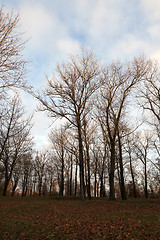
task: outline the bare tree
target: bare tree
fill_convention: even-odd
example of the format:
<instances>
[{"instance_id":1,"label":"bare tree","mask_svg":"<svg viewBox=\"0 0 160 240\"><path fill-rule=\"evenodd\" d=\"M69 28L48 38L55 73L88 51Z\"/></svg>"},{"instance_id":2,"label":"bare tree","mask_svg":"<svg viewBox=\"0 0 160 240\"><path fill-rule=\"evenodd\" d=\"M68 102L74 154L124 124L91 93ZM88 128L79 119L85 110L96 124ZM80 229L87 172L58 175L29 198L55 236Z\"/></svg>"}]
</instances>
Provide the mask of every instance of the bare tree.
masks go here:
<instances>
[{"instance_id":1,"label":"bare tree","mask_svg":"<svg viewBox=\"0 0 160 240\"><path fill-rule=\"evenodd\" d=\"M19 160L16 165L14 169L13 170L11 179L12 185L11 196L14 196L16 189L18 185L19 180L21 175L21 160Z\"/></svg>"},{"instance_id":2,"label":"bare tree","mask_svg":"<svg viewBox=\"0 0 160 240\"><path fill-rule=\"evenodd\" d=\"M141 90L139 94L140 99L139 104L144 110L144 114L146 114L146 115L145 119L147 124L152 128L154 132L155 138L153 142L153 146L155 150L155 151L158 156L157 160L160 161L160 113L160 80L159 82L160 74L159 67L157 63L158 62L153 62L152 65L152 74L148 74L146 79L143 84L141 88ZM158 161L157 163L157 168L158 166Z\"/></svg>"},{"instance_id":3,"label":"bare tree","mask_svg":"<svg viewBox=\"0 0 160 240\"><path fill-rule=\"evenodd\" d=\"M22 155L22 159L20 163L20 167L21 173L20 175L21 179L22 195L22 196L26 196L28 191L29 193L30 191L30 195L32 195L32 178L33 168L34 170L33 165L33 155L32 157L33 153L32 152L28 152L27 154Z\"/></svg>"},{"instance_id":4,"label":"bare tree","mask_svg":"<svg viewBox=\"0 0 160 240\"><path fill-rule=\"evenodd\" d=\"M55 159L55 154L51 152L49 152L49 159L48 159L49 161L47 162L47 166L46 170L48 178L49 190L49 195L51 196L53 192L53 184L54 180L56 177L56 170L54 161Z\"/></svg>"},{"instance_id":5,"label":"bare tree","mask_svg":"<svg viewBox=\"0 0 160 240\"><path fill-rule=\"evenodd\" d=\"M0 9L0 98L6 93L8 89L17 87L26 89L27 88L25 79L26 69L25 70L26 62L22 56L22 52L25 46L26 42L22 40L22 34L18 32L19 24L19 14L15 15L13 12L9 13L6 12L3 6Z\"/></svg>"},{"instance_id":6,"label":"bare tree","mask_svg":"<svg viewBox=\"0 0 160 240\"><path fill-rule=\"evenodd\" d=\"M60 174L60 193L59 191L60 196L63 196L64 192L64 176L66 155L66 151L65 147L67 140L67 135L65 131L62 128L58 131L54 131L52 130L49 136L52 143L52 147L55 154L55 158L58 160L57 164L58 164L57 166L59 170Z\"/></svg>"},{"instance_id":7,"label":"bare tree","mask_svg":"<svg viewBox=\"0 0 160 240\"><path fill-rule=\"evenodd\" d=\"M45 176L46 168L47 170L47 165L49 158L48 152L46 151L40 151L42 152L37 152L35 159L34 164L35 171L38 178L38 190L39 198L42 194L42 188Z\"/></svg>"},{"instance_id":8,"label":"bare tree","mask_svg":"<svg viewBox=\"0 0 160 240\"><path fill-rule=\"evenodd\" d=\"M147 76L142 86L140 94L141 100L143 100L138 103L143 107L144 110L148 111L155 117L159 124L160 126L160 83L159 79L160 77L160 73L158 65L156 62L152 62L151 69L152 67L152 71ZM153 124L149 121L148 119L148 123ZM160 132L160 129L159 130Z\"/></svg>"},{"instance_id":9,"label":"bare tree","mask_svg":"<svg viewBox=\"0 0 160 240\"><path fill-rule=\"evenodd\" d=\"M134 157L133 158L134 154L134 136L132 135L126 135L126 138L125 136L126 143L125 150L129 158L129 169L131 176L132 182L132 186L133 194L134 198L137 198L137 191L136 186L135 173L133 165Z\"/></svg>"},{"instance_id":10,"label":"bare tree","mask_svg":"<svg viewBox=\"0 0 160 240\"><path fill-rule=\"evenodd\" d=\"M69 187L70 195L72 195L73 191L73 184L74 186L74 194L76 197L77 193L77 184L78 166L78 146L77 135L74 130L75 129L71 129L69 132L67 128L67 142L66 140L65 148L68 153L69 158L68 159L70 166L70 176L69 183L70 181ZM74 177L74 182L73 179L73 175ZM75 166L75 170L74 168Z\"/></svg>"},{"instance_id":11,"label":"bare tree","mask_svg":"<svg viewBox=\"0 0 160 240\"><path fill-rule=\"evenodd\" d=\"M134 143L134 150L136 154L138 159L143 163L144 169L144 189L145 197L148 198L148 170L147 168L148 164L146 163L150 162L148 160L148 156L150 148L151 142L151 135L145 132L144 135L137 134L135 139L137 140Z\"/></svg>"},{"instance_id":12,"label":"bare tree","mask_svg":"<svg viewBox=\"0 0 160 240\"><path fill-rule=\"evenodd\" d=\"M115 166L115 158L116 156L115 151L116 141L118 129L119 124L124 111L127 106L127 100L129 95L131 91L139 81L145 79L147 73L151 70L149 65L151 65L149 59L148 61L143 57L139 57L141 58L136 58L131 62L125 65L118 63L114 64L114 63L103 71L104 77L104 81L103 85L101 89L101 101L99 101L98 106L99 110L101 110L101 115L103 115L106 127L106 131L108 132L108 137L110 148L110 153L111 157L110 158L109 175L110 195L110 199L115 200L114 178Z\"/></svg>"},{"instance_id":13,"label":"bare tree","mask_svg":"<svg viewBox=\"0 0 160 240\"><path fill-rule=\"evenodd\" d=\"M119 149L118 153L119 152L118 156L120 171L120 186L121 196L122 200L126 200L127 199L125 186L124 177L124 169L123 160L122 145L123 145L121 140L122 138L120 131L120 126L117 131L118 141L118 151Z\"/></svg>"},{"instance_id":14,"label":"bare tree","mask_svg":"<svg viewBox=\"0 0 160 240\"><path fill-rule=\"evenodd\" d=\"M43 96L39 95L35 97L41 102L41 111L47 111L50 117L55 118L65 118L69 124L75 127L77 131L78 138L79 144L79 154L80 176L80 187L81 197L83 200L85 196L84 171L84 160L83 151L82 134L83 118L88 114L92 107L91 100L94 94L100 85L99 76L100 78L100 68L99 61L95 60L92 52L82 51L81 56L72 56L68 62L57 66L57 77L55 74L51 79L47 79L47 86L43 93Z\"/></svg>"},{"instance_id":15,"label":"bare tree","mask_svg":"<svg viewBox=\"0 0 160 240\"><path fill-rule=\"evenodd\" d=\"M7 188L10 180L11 180L12 175L16 165L20 160L22 155L25 154L32 149L33 141L32 143L32 138L30 134L31 127L32 127L31 123L31 119L30 117L25 119L24 116L25 112L17 95L10 101L4 102L3 107L3 113L4 113L0 120L1 125L0 136L0 161L3 166L4 170L5 182L4 184L3 195L6 195Z\"/></svg>"},{"instance_id":16,"label":"bare tree","mask_svg":"<svg viewBox=\"0 0 160 240\"><path fill-rule=\"evenodd\" d=\"M91 165L91 158L90 154L91 150L90 149L90 145L92 144L94 136L94 131L95 133L96 127L92 120L89 117L88 121L84 116L83 126L84 146L85 157L86 173L86 178L87 194L89 199L91 199L91 169L90 171Z\"/></svg>"}]
</instances>

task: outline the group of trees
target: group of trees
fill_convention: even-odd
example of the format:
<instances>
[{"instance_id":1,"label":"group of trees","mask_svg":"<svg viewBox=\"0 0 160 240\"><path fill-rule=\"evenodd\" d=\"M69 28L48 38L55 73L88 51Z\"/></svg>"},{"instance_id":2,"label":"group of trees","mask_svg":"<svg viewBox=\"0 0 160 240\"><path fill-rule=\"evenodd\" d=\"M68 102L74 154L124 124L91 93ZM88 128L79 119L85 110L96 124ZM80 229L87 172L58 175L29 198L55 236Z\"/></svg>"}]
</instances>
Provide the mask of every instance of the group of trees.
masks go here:
<instances>
[{"instance_id":1,"label":"group of trees","mask_svg":"<svg viewBox=\"0 0 160 240\"><path fill-rule=\"evenodd\" d=\"M150 195L159 197L160 191L160 96L159 66L155 61L141 57L135 58L131 61L123 64L118 62L106 66L96 59L93 52L82 49L81 54L76 56L71 56L68 61L57 66L56 74L47 79L46 89L39 93L28 88L24 79L26 64L21 55L24 45L21 41L21 36L15 31L19 18L10 14L5 14L2 7L0 13L1 28L0 33L0 48L1 56L0 65L1 97L0 101L1 113L0 122L1 126L0 139L0 179L3 195L6 195L8 184L12 185L11 192L13 196L17 187L22 195L45 194L58 193L62 196L69 195L79 196L83 199L87 196L101 197L108 196L111 201L120 196L124 200L129 196L135 197L144 194L146 198ZM31 118L25 118L24 110L17 95L10 100L8 91L16 88L21 88L30 92L40 103L39 110L47 112L49 117L60 120L60 129L52 129L49 135L51 145L49 150L39 152L33 151L33 141L30 135L31 123ZM137 110L141 116L138 122L136 118Z\"/></svg>"},{"instance_id":2,"label":"group of trees","mask_svg":"<svg viewBox=\"0 0 160 240\"><path fill-rule=\"evenodd\" d=\"M0 183L3 182L3 195L6 195L7 188L11 180L14 179L13 194L18 184L18 172L20 169L16 167L22 163L24 158L29 156L32 150L32 139L30 135L31 123L31 117L27 118L25 116L25 112L21 102L20 98L16 92L16 89L29 89L25 80L25 76L26 72L25 67L26 63L22 56L22 51L26 43L22 41L21 34L19 34L17 29L19 20L19 15L14 15L13 12L9 13L5 12L3 7L1 7L0 12Z\"/></svg>"},{"instance_id":3,"label":"group of trees","mask_svg":"<svg viewBox=\"0 0 160 240\"><path fill-rule=\"evenodd\" d=\"M76 165L73 171L72 167L73 159L78 159L79 171L80 195L83 200L86 195L91 198L91 186L94 185L94 196L104 196L108 185L109 199L115 200L115 186L119 184L120 194L124 201L127 197L126 182L130 183L134 191L134 196L137 196L136 185L141 184L144 188L145 197L148 197L148 192L149 186L152 193L158 194L159 190L159 171L160 157L159 153L160 99L160 90L159 71L157 63L144 57L133 58L133 61L123 64L119 62L106 66L102 65L94 56L92 52L82 50L81 55L76 57L72 56L69 61L57 67L57 72L51 79L47 79L47 86L41 95L35 93L35 97L41 102L40 111L46 111L51 118L64 118L63 131L65 131L64 136L68 136L69 140L61 141L59 144L61 152L60 158L61 172L61 181L64 182L65 157L64 150L68 152L66 159L70 158L70 171L76 173ZM134 110L136 116L136 110L142 109L142 114L143 118L141 124L136 122L136 117L134 120ZM51 135L54 148L56 152L58 147L54 147L56 138ZM135 110L131 107L133 102L137 102L137 106ZM74 147L76 142L78 152L74 153ZM142 123L146 125L142 129ZM138 174L142 175L137 178ZM62 136L62 128L60 131ZM68 143L71 143L69 148ZM64 186L64 183L60 185Z\"/></svg>"}]
</instances>

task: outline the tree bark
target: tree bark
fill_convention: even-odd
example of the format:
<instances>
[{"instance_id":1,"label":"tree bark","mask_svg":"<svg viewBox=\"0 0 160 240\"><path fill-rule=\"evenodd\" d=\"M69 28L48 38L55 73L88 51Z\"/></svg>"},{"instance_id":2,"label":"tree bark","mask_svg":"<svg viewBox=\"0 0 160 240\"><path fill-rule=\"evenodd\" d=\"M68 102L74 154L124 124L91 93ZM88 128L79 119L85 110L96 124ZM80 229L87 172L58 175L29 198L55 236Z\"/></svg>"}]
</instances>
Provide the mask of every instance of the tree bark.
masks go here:
<instances>
[{"instance_id":1,"label":"tree bark","mask_svg":"<svg viewBox=\"0 0 160 240\"><path fill-rule=\"evenodd\" d=\"M71 164L70 177L70 196L72 196L72 179L73 169L73 165L72 154L71 157Z\"/></svg>"},{"instance_id":2,"label":"tree bark","mask_svg":"<svg viewBox=\"0 0 160 240\"><path fill-rule=\"evenodd\" d=\"M111 200L115 200L115 191L114 180L115 164L115 142L113 142L115 141L111 142L111 159L109 173L109 184L110 190L109 199Z\"/></svg>"},{"instance_id":3,"label":"tree bark","mask_svg":"<svg viewBox=\"0 0 160 240\"><path fill-rule=\"evenodd\" d=\"M12 189L11 196L14 196L16 188L17 188L18 182L19 181L18 176L15 180L14 184Z\"/></svg>"},{"instance_id":4,"label":"tree bark","mask_svg":"<svg viewBox=\"0 0 160 240\"><path fill-rule=\"evenodd\" d=\"M60 183L60 196L63 196L63 192L64 192L64 156L63 156L63 152L62 152L62 159L61 160L62 160L62 165L61 165L61 183ZM62 150L63 151L63 150Z\"/></svg>"},{"instance_id":5,"label":"tree bark","mask_svg":"<svg viewBox=\"0 0 160 240\"><path fill-rule=\"evenodd\" d=\"M52 190L53 180L51 175L50 184L49 193L50 197L52 194Z\"/></svg>"},{"instance_id":6,"label":"tree bark","mask_svg":"<svg viewBox=\"0 0 160 240\"><path fill-rule=\"evenodd\" d=\"M126 194L124 179L124 173L123 175L124 170L123 166L122 151L121 139L120 138L119 131L118 134L118 140L119 152L119 156L120 172L120 177L121 181L120 182L120 186L121 196L122 200L126 200L127 199Z\"/></svg>"},{"instance_id":7,"label":"tree bark","mask_svg":"<svg viewBox=\"0 0 160 240\"><path fill-rule=\"evenodd\" d=\"M3 191L3 196L6 196L7 192L7 190L10 179L9 180L7 176L5 179Z\"/></svg>"},{"instance_id":8,"label":"tree bark","mask_svg":"<svg viewBox=\"0 0 160 240\"><path fill-rule=\"evenodd\" d=\"M137 198L137 194L135 180L133 169L132 164L132 160L130 146L129 148L129 152L127 153L129 153L130 167L131 175L132 179L133 189L134 198Z\"/></svg>"},{"instance_id":9,"label":"tree bark","mask_svg":"<svg viewBox=\"0 0 160 240\"><path fill-rule=\"evenodd\" d=\"M83 151L82 136L82 130L80 121L80 117L78 116L77 122L78 126L78 133L79 149L79 157L80 173L80 196L83 201L85 198L85 191L84 176L84 166Z\"/></svg>"},{"instance_id":10,"label":"tree bark","mask_svg":"<svg viewBox=\"0 0 160 240\"><path fill-rule=\"evenodd\" d=\"M105 166L106 152L106 146L105 148L105 153L103 157L102 168L100 182L100 197L104 197L105 196L105 192L104 179L104 170Z\"/></svg>"},{"instance_id":11,"label":"tree bark","mask_svg":"<svg viewBox=\"0 0 160 240\"><path fill-rule=\"evenodd\" d=\"M144 171L145 175L145 198L148 198L148 187L147 174L147 164L146 159L145 157L144 163L145 173Z\"/></svg>"},{"instance_id":12,"label":"tree bark","mask_svg":"<svg viewBox=\"0 0 160 240\"><path fill-rule=\"evenodd\" d=\"M87 159L86 157L87 163L87 174L88 172L87 177L87 190L88 198L91 199L90 183L90 160L89 149L89 145L87 139L86 127L86 123L84 120L84 133L85 141L86 151Z\"/></svg>"},{"instance_id":13,"label":"tree bark","mask_svg":"<svg viewBox=\"0 0 160 240\"><path fill-rule=\"evenodd\" d=\"M78 163L78 159L76 159L76 164L75 177L75 181L74 192L74 196L77 196L77 177Z\"/></svg>"},{"instance_id":14,"label":"tree bark","mask_svg":"<svg viewBox=\"0 0 160 240\"><path fill-rule=\"evenodd\" d=\"M97 195L97 162L98 160L96 155L95 160L95 166L94 179L95 177L94 184L94 197L98 196Z\"/></svg>"}]
</instances>

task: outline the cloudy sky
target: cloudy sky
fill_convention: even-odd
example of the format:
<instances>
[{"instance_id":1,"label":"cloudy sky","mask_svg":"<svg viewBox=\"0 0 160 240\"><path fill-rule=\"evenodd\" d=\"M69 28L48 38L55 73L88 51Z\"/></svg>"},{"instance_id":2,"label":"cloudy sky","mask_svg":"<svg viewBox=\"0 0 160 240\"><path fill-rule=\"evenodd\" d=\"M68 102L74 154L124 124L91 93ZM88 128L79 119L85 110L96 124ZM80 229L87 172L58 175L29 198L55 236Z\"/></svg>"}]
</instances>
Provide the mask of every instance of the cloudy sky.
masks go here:
<instances>
[{"instance_id":1,"label":"cloudy sky","mask_svg":"<svg viewBox=\"0 0 160 240\"><path fill-rule=\"evenodd\" d=\"M45 79L45 75L51 75L55 70L56 64L66 59L69 54L77 53L82 46L93 49L96 56L106 63L109 63L115 60L129 60L138 55L144 54L148 57L155 58L160 60L160 0L69 0L4 0L3 3L7 10L19 11L20 15L21 28L25 35L26 39L30 39L23 54L30 63L30 71L28 75L28 82L37 89L43 86ZM32 132L35 135L36 147L40 149L47 144L48 134L48 130L49 121L40 113L35 113L34 121L35 125ZM28 112L32 112L37 103L28 95L23 94L23 101L26 106Z\"/></svg>"}]
</instances>

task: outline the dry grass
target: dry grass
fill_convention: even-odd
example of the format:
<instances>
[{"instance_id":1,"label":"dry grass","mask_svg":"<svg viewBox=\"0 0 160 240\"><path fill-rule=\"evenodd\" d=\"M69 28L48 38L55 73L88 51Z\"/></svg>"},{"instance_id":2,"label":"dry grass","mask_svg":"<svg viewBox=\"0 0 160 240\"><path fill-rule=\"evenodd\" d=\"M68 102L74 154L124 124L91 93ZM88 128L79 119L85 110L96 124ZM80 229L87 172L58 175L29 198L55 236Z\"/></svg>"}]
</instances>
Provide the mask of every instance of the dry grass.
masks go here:
<instances>
[{"instance_id":1,"label":"dry grass","mask_svg":"<svg viewBox=\"0 0 160 240\"><path fill-rule=\"evenodd\" d=\"M148 240L153 239L157 240L160 239L160 200L156 199L141 199L122 201L119 200L112 202L105 199L94 199L90 201L88 200L82 201L78 199L63 198L48 198L50 197L35 198L25 197L27 198L13 197L15 198L7 197L0 197L0 239L70 239L126 239L138 239L142 240L146 239Z\"/></svg>"}]
</instances>

